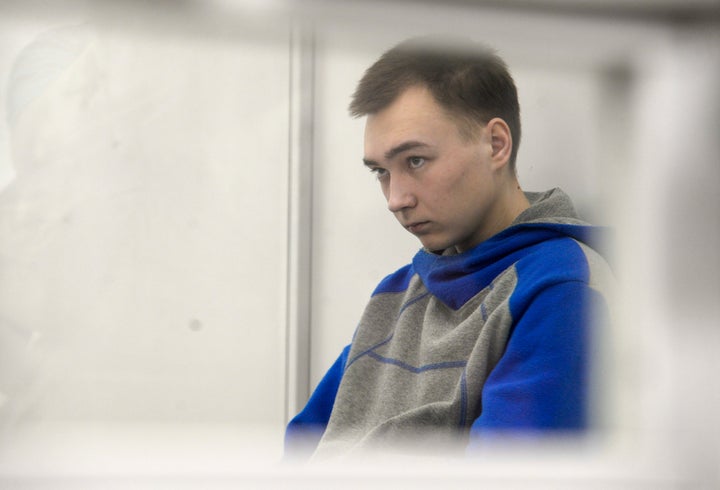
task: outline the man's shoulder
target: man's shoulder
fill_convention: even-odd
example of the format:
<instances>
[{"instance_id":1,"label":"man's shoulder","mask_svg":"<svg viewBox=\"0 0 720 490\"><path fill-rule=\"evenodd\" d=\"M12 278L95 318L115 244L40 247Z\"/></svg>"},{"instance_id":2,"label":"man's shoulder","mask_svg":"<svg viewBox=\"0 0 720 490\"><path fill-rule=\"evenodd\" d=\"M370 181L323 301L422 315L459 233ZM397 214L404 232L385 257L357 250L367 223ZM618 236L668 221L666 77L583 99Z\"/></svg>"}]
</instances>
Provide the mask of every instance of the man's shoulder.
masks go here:
<instances>
[{"instance_id":1,"label":"man's shoulder","mask_svg":"<svg viewBox=\"0 0 720 490\"><path fill-rule=\"evenodd\" d=\"M392 273L388 275L381 281L373 292L372 296L385 293L397 293L406 291L415 272L413 265L411 263L404 266Z\"/></svg>"},{"instance_id":2,"label":"man's shoulder","mask_svg":"<svg viewBox=\"0 0 720 490\"><path fill-rule=\"evenodd\" d=\"M532 281L550 281L554 282L577 281L589 283L594 269L601 265L607 268L607 263L597 251L588 245L570 236L564 236L547 240L533 246L530 252L523 257L516 265L519 276Z\"/></svg>"}]
</instances>

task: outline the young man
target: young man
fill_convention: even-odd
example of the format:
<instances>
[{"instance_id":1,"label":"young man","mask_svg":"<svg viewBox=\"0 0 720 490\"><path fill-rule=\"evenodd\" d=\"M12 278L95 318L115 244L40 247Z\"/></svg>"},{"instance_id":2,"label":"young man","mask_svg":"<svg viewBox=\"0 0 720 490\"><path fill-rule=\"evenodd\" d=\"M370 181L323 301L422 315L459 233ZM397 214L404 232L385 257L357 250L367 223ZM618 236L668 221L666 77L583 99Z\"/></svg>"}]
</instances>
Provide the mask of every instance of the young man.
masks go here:
<instances>
[{"instance_id":1,"label":"young man","mask_svg":"<svg viewBox=\"0 0 720 490\"><path fill-rule=\"evenodd\" d=\"M385 278L374 291L351 342L317 387L305 408L290 422L286 435L287 451L310 447L316 459L346 455L380 447L415 448L445 451L474 444L487 433L502 431L578 430L588 426L589 314L606 309L602 278L608 276L607 265L592 245L593 228L579 220L568 197L559 188L542 193L523 193L516 176L515 163L520 137L519 107L515 85L502 60L488 51L471 46L451 51L413 39L391 49L366 71L354 95L350 109L353 116L366 116L364 164L376 174L390 210L404 228L418 237L423 246L411 263Z\"/></svg>"}]
</instances>

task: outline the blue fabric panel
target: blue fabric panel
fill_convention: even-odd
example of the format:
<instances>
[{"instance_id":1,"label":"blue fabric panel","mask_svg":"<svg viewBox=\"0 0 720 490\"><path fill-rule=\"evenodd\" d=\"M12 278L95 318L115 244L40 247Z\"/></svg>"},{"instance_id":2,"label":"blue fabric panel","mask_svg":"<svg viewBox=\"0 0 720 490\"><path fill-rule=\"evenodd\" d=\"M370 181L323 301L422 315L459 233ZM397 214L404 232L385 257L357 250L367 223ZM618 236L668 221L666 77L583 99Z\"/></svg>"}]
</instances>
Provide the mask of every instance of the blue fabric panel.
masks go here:
<instances>
[{"instance_id":1,"label":"blue fabric panel","mask_svg":"<svg viewBox=\"0 0 720 490\"><path fill-rule=\"evenodd\" d=\"M590 235L590 227L574 225L534 224L522 224L510 227L475 247L461 254L448 256L440 256L422 250L413 258L413 266L430 292L448 306L456 310L463 306L467 301L487 286L503 271L530 254L552 250L556 243L555 239L562 238L569 243L575 242L567 237L586 237Z\"/></svg>"},{"instance_id":2,"label":"blue fabric panel","mask_svg":"<svg viewBox=\"0 0 720 490\"><path fill-rule=\"evenodd\" d=\"M412 264L408 264L395 272L387 276L381 281L372 294L372 296L383 293L394 293L406 291L412 278L415 274Z\"/></svg>"},{"instance_id":3,"label":"blue fabric panel","mask_svg":"<svg viewBox=\"0 0 720 490\"><path fill-rule=\"evenodd\" d=\"M528 434L540 430L578 430L588 428L588 384L590 324L589 314L596 314L599 308L606 309L604 298L581 282L574 281L556 284L539 292L530 306L519 319L503 356L487 380L482 391L482 414L472 425L469 451L490 433L500 431L522 432Z\"/></svg>"},{"instance_id":4,"label":"blue fabric panel","mask_svg":"<svg viewBox=\"0 0 720 490\"><path fill-rule=\"evenodd\" d=\"M341 354L322 379L312 394L309 400L301 412L296 415L289 423L286 429L284 442L285 448L285 454L302 455L313 451L322 436L329 420L336 396L347 362L350 349L350 344L343 349Z\"/></svg>"}]
</instances>

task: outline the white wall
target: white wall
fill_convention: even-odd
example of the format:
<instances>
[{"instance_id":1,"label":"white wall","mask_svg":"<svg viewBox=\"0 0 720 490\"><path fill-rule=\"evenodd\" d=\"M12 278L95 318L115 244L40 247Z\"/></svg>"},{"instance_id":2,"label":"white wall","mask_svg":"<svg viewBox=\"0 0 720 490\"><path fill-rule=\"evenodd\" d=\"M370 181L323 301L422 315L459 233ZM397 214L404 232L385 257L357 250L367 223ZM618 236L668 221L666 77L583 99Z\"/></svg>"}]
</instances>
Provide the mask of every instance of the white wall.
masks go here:
<instances>
[{"instance_id":1,"label":"white wall","mask_svg":"<svg viewBox=\"0 0 720 490\"><path fill-rule=\"evenodd\" d=\"M93 424L102 427L223 427L233 434L244 427L267 427L276 436L273 446L277 450L285 417L285 333L289 103L289 35L286 29L269 39L209 37L168 27L158 30L129 19L74 19L13 15L0 17L4 41L2 118L7 151L1 163L8 176L0 194L0 434L9 437L17 431Z\"/></svg>"}]
</instances>

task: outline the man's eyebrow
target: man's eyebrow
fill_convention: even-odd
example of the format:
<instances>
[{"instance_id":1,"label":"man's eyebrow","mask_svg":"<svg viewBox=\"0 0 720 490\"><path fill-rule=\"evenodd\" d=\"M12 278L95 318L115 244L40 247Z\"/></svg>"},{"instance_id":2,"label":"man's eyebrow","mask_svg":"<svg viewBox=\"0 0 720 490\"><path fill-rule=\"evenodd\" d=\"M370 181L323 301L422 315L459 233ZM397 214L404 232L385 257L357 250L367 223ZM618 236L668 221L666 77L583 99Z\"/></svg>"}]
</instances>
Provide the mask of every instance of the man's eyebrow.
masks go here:
<instances>
[{"instance_id":1,"label":"man's eyebrow","mask_svg":"<svg viewBox=\"0 0 720 490\"><path fill-rule=\"evenodd\" d=\"M402 143L392 148L385 153L383 157L387 160L390 160L399 154L408 150L416 148L425 147L429 147L429 145L420 141L411 140ZM363 161L366 166L372 167L378 165L378 163L374 161L369 159L363 158Z\"/></svg>"},{"instance_id":2,"label":"man's eyebrow","mask_svg":"<svg viewBox=\"0 0 720 490\"><path fill-rule=\"evenodd\" d=\"M385 154L385 159L389 160L393 158L397 155L405 151L416 148L421 147L428 147L429 145L425 143L415 140L411 140L400 144L389 150Z\"/></svg>"}]
</instances>

